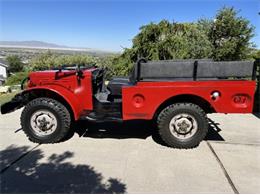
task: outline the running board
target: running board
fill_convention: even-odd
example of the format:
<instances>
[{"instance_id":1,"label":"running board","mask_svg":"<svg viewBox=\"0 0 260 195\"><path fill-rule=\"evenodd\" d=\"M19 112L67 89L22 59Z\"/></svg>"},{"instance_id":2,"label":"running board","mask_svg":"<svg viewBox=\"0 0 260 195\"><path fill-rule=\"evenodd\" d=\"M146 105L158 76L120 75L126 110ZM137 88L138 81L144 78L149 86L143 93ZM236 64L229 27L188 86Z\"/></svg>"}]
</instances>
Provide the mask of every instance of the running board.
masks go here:
<instances>
[{"instance_id":1,"label":"running board","mask_svg":"<svg viewBox=\"0 0 260 195\"><path fill-rule=\"evenodd\" d=\"M99 116L94 113L90 113L89 115L81 117L81 118L79 119L84 120L95 122L123 122L122 118L117 116L111 117L113 116Z\"/></svg>"}]
</instances>

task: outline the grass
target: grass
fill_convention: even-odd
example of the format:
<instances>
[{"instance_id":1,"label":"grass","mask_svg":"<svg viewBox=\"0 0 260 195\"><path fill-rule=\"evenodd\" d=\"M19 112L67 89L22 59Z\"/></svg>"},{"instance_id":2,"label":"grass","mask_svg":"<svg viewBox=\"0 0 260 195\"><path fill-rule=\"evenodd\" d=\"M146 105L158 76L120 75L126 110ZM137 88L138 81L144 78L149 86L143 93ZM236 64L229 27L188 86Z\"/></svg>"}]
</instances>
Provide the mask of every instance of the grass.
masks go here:
<instances>
[{"instance_id":1,"label":"grass","mask_svg":"<svg viewBox=\"0 0 260 195\"><path fill-rule=\"evenodd\" d=\"M17 91L15 92L3 94L0 94L0 105L1 105L11 100L19 91Z\"/></svg>"}]
</instances>

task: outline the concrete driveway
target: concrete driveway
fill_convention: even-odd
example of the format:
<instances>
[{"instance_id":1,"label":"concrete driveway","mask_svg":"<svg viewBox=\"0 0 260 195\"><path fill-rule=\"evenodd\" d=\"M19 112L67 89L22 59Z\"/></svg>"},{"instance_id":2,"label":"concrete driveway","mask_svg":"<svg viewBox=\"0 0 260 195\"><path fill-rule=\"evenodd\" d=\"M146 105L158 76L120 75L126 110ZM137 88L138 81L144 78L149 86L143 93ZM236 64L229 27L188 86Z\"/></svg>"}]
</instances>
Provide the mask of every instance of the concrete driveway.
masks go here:
<instances>
[{"instance_id":1,"label":"concrete driveway","mask_svg":"<svg viewBox=\"0 0 260 195\"><path fill-rule=\"evenodd\" d=\"M190 150L181 150L164 147L157 138L151 135L151 126L143 122L133 122L121 124L99 124L79 125L78 133L63 143L42 145L31 143L20 128L19 119L21 110L7 115L0 115L0 137L1 193L260 193L260 119L253 115L226 115L220 114L210 115L211 125L209 135L197 148Z\"/></svg>"}]
</instances>

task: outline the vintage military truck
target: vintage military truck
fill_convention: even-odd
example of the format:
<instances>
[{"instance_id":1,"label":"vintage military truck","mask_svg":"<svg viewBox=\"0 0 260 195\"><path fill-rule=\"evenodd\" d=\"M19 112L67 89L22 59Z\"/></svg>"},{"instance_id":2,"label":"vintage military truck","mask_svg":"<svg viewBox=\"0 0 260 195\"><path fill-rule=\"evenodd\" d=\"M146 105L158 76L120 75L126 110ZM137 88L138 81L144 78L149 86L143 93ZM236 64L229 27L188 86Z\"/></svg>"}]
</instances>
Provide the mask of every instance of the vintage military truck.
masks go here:
<instances>
[{"instance_id":1,"label":"vintage military truck","mask_svg":"<svg viewBox=\"0 0 260 195\"><path fill-rule=\"evenodd\" d=\"M52 143L59 142L72 130L71 125L80 120L105 121L148 120L155 120L158 126L158 132L164 142L169 146L179 148L191 148L197 146L206 136L208 129L208 123L206 115L210 113L252 113L254 109L259 111L259 104L254 107L255 99L259 97L259 85L257 90L257 76L259 81L259 75L257 75L257 68L260 60L252 61L233 61L215 62L211 60L184 60L150 61L139 59L128 77L113 78L106 87L104 81L105 69L94 66L76 66L70 67L66 66L53 70L39 71L30 73L28 79L21 85L27 88L15 96L12 100L1 107L2 114L8 113L24 106L21 116L21 124L24 131L31 141L39 143Z\"/></svg>"}]
</instances>

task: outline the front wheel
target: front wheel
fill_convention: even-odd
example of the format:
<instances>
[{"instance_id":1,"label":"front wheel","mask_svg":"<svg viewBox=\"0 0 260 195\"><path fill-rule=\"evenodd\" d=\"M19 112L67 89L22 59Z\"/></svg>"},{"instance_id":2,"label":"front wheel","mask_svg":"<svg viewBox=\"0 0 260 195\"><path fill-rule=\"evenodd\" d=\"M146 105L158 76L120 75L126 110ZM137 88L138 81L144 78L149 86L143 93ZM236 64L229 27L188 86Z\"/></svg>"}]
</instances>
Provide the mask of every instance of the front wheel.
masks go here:
<instances>
[{"instance_id":1,"label":"front wheel","mask_svg":"<svg viewBox=\"0 0 260 195\"><path fill-rule=\"evenodd\" d=\"M21 116L21 125L23 130L32 142L41 143L53 143L58 142L66 136L70 129L71 121L70 114L68 110L64 105L57 101L53 99L47 98L37 98L28 103L24 109Z\"/></svg>"},{"instance_id":2,"label":"front wheel","mask_svg":"<svg viewBox=\"0 0 260 195\"><path fill-rule=\"evenodd\" d=\"M206 115L204 111L198 106L194 104L190 103L176 103L178 104L173 104L169 106L162 110L158 116L157 121L159 133L162 139L168 146L176 148L187 148L185 149L196 147L203 140L207 133L208 129L208 123Z\"/></svg>"}]
</instances>

